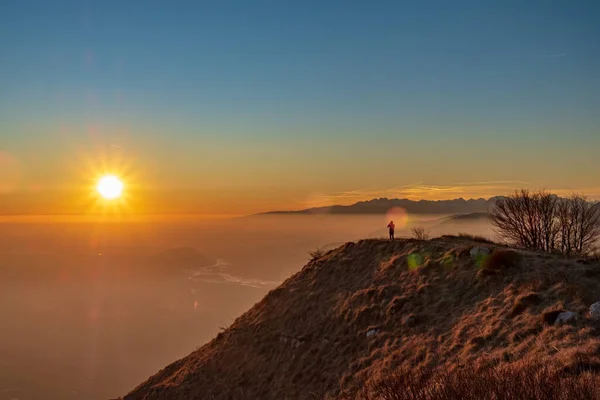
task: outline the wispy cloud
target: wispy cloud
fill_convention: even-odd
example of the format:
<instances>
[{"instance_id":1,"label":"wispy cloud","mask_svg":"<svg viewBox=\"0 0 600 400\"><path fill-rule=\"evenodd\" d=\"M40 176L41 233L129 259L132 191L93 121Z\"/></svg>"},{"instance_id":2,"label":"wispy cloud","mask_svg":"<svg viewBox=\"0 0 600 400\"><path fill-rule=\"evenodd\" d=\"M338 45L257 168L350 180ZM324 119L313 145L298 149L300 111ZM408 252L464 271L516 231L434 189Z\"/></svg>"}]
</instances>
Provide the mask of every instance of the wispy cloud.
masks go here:
<instances>
[{"instance_id":1,"label":"wispy cloud","mask_svg":"<svg viewBox=\"0 0 600 400\"><path fill-rule=\"evenodd\" d=\"M560 54L554 54L546 56L549 58L555 58L562 57L566 56L566 53L558 53Z\"/></svg>"}]
</instances>

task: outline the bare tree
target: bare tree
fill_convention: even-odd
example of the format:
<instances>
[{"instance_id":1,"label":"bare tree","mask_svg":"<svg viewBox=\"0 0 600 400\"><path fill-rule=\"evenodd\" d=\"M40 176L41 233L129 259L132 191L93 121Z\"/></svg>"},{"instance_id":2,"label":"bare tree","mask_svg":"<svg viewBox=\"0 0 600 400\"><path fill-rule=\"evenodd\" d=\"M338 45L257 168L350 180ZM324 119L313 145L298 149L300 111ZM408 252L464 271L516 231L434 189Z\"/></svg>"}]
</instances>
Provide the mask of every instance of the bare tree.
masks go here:
<instances>
[{"instance_id":1,"label":"bare tree","mask_svg":"<svg viewBox=\"0 0 600 400\"><path fill-rule=\"evenodd\" d=\"M560 231L560 227L557 215L559 204L559 197L553 194L542 192L537 193L538 199L538 204L537 202L540 230L540 249L541 249L547 252L553 252L556 250L557 240Z\"/></svg>"},{"instance_id":2,"label":"bare tree","mask_svg":"<svg viewBox=\"0 0 600 400\"><path fill-rule=\"evenodd\" d=\"M555 195L542 191L531 193L526 190L521 190L508 197L498 199L490 214L493 224L502 238L516 246L549 252L554 251L559 231L556 216L558 205L558 199Z\"/></svg>"},{"instance_id":3,"label":"bare tree","mask_svg":"<svg viewBox=\"0 0 600 400\"><path fill-rule=\"evenodd\" d=\"M532 192L521 190L512 195L498 200L491 211L492 222L501 237L511 244L525 248L547 252L560 252L567 255L583 255L592 253L596 248L600 235L600 206L589 202L584 196L574 195L567 199L562 199L555 195L544 191Z\"/></svg>"},{"instance_id":4,"label":"bare tree","mask_svg":"<svg viewBox=\"0 0 600 400\"><path fill-rule=\"evenodd\" d=\"M569 199L565 199L560 203L559 208L558 216L560 223L560 251L567 255L584 255L593 253L597 248L598 241L600 237L600 208L595 204L588 201L585 196L579 195L573 195Z\"/></svg>"}]
</instances>

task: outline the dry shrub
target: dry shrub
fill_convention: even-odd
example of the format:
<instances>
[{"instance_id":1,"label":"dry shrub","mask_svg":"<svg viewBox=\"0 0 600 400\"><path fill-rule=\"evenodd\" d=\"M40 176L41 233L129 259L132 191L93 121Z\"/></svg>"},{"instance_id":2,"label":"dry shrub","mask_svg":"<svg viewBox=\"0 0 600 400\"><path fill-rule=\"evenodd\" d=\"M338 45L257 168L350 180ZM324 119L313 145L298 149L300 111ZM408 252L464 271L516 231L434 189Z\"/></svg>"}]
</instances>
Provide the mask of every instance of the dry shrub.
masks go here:
<instances>
[{"instance_id":1,"label":"dry shrub","mask_svg":"<svg viewBox=\"0 0 600 400\"><path fill-rule=\"evenodd\" d=\"M521 254L513 250L499 249L495 249L491 254L483 260L481 273L486 274L497 274L511 268L515 268L519 266L522 258Z\"/></svg>"},{"instance_id":2,"label":"dry shrub","mask_svg":"<svg viewBox=\"0 0 600 400\"><path fill-rule=\"evenodd\" d=\"M520 364L512 364L507 367L492 367L484 369L477 369L473 367L462 367L453 371L443 370L432 370L418 371L404 370L364 389L359 399L366 400L477 400L485 399L506 400L535 400L600 399L600 374L589 372L577 374L569 374L544 366L524 366Z\"/></svg>"},{"instance_id":3,"label":"dry shrub","mask_svg":"<svg viewBox=\"0 0 600 400\"><path fill-rule=\"evenodd\" d=\"M430 238L429 232L424 228L414 226L411 230L414 238L418 240L429 240Z\"/></svg>"},{"instance_id":4,"label":"dry shrub","mask_svg":"<svg viewBox=\"0 0 600 400\"><path fill-rule=\"evenodd\" d=\"M469 234L464 232L460 232L458 235L459 238L469 239L474 241L476 242L480 242L490 244L495 244L495 242L483 236Z\"/></svg>"},{"instance_id":5,"label":"dry shrub","mask_svg":"<svg viewBox=\"0 0 600 400\"><path fill-rule=\"evenodd\" d=\"M326 253L325 251L319 248L309 252L310 260L311 261L317 260L323 257Z\"/></svg>"}]
</instances>

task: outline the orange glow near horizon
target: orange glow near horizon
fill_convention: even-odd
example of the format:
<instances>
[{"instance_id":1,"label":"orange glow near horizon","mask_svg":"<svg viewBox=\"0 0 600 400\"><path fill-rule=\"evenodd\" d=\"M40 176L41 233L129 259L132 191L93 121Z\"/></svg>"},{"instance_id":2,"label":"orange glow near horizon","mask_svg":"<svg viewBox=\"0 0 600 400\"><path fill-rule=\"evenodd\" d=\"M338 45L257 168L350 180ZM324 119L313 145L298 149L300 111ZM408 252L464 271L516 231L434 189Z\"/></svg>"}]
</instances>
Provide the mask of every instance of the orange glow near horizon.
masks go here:
<instances>
[{"instance_id":1,"label":"orange glow near horizon","mask_svg":"<svg viewBox=\"0 0 600 400\"><path fill-rule=\"evenodd\" d=\"M284 182L273 180L267 184L250 173L244 182L233 175L207 173L208 168L181 169L164 164L164 160L151 158L133 145L120 148L95 145L74 148L60 161L65 164L52 168L49 163L48 170L36 179L30 178L26 167L35 167L34 161L29 165L8 153L0 151L0 166L6 167L0 173L0 216L17 215L97 215L101 218L120 220L130 215L166 215L239 216L278 210L299 210L322 207L315 214L329 214L333 205L347 205L379 198L419 200L447 200L459 198L488 198L498 195L506 195L522 187L537 188L543 186L533 183L514 181L482 181L427 184L404 184L353 188L359 185L359 181L333 182L329 185L322 182L296 182L291 178ZM400 210L389 210L386 223L393 219L398 229L411 223L411 216ZM581 186L575 191L585 193L591 199L600 199L600 188L596 186ZM546 185L547 190L562 196L569 196L575 190L567 187ZM114 176L121 184L113 182L113 190L99 183L107 176ZM272 170L261 171L268 177ZM225 172L237 173L234 168Z\"/></svg>"}]
</instances>

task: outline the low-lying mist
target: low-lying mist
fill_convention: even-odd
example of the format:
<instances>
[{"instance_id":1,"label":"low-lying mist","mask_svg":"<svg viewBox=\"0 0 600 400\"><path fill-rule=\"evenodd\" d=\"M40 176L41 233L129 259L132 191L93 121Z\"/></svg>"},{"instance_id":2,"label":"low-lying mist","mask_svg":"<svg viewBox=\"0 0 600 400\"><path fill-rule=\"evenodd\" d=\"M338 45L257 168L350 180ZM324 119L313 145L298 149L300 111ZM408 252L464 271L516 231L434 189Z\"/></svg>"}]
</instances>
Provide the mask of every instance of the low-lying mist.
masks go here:
<instances>
[{"instance_id":1,"label":"low-lying mist","mask_svg":"<svg viewBox=\"0 0 600 400\"><path fill-rule=\"evenodd\" d=\"M319 248L327 250L347 242L364 238L387 236L388 218L395 218L397 237L410 237L413 225L423 227L433 236L463 232L492 237L492 228L486 217L455 218L437 215L399 216L270 215L225 219L189 217L149 218L107 222L85 220L74 217L22 220L7 218L0 220L0 297L0 399L104 399L121 395L169 363L186 355L210 339L282 281L299 270L308 260L310 251Z\"/></svg>"}]
</instances>

